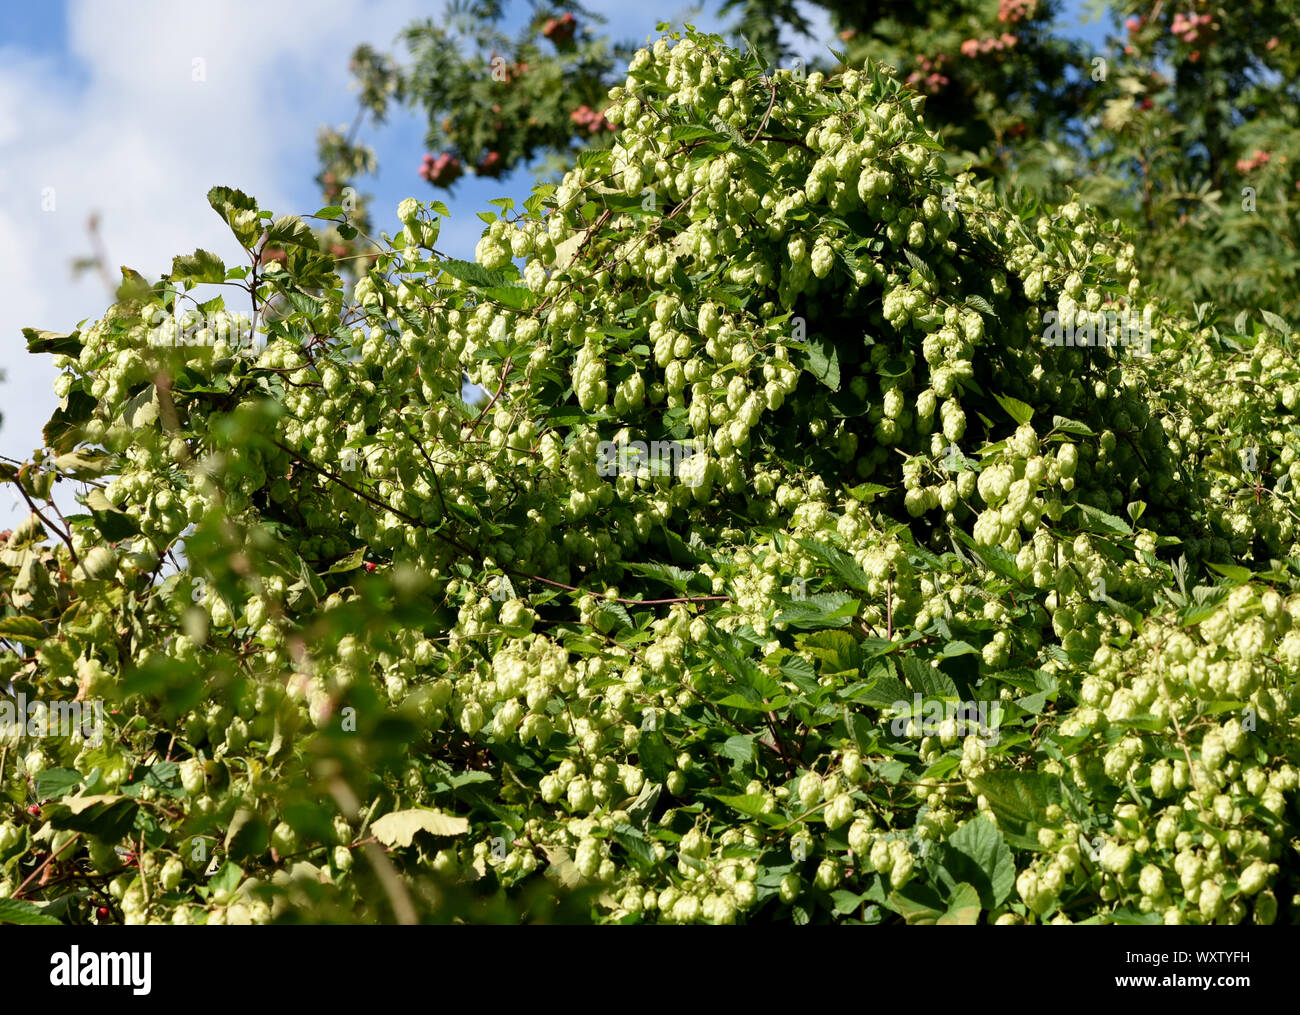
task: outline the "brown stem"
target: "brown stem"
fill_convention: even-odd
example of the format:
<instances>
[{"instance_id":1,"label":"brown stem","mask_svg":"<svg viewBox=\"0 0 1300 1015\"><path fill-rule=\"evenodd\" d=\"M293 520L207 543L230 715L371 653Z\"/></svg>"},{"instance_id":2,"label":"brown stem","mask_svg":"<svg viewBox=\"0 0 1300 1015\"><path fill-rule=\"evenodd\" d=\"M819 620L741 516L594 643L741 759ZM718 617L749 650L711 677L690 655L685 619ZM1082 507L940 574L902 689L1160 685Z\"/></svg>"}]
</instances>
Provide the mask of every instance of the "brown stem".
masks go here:
<instances>
[{"instance_id":1,"label":"brown stem","mask_svg":"<svg viewBox=\"0 0 1300 1015\"><path fill-rule=\"evenodd\" d=\"M55 858L80 838L81 833L79 832L74 835L56 851L51 853L18 887L13 893L12 898L19 899L28 885L49 866Z\"/></svg>"}]
</instances>

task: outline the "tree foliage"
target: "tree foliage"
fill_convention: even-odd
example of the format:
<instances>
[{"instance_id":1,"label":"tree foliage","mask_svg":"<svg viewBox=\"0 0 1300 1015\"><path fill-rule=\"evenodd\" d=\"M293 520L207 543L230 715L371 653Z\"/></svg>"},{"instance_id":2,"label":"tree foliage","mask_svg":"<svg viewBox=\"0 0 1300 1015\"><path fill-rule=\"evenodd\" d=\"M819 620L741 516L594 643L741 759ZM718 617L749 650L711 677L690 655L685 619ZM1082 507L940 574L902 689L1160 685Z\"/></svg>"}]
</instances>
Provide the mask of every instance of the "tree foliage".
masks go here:
<instances>
[{"instance_id":1,"label":"tree foliage","mask_svg":"<svg viewBox=\"0 0 1300 1015\"><path fill-rule=\"evenodd\" d=\"M613 144L584 151L561 181L491 211L473 263L434 254L440 209L411 199L398 208L404 230L350 291L306 223L223 187L209 195L250 259L232 268L197 250L154 285L133 274L106 315L66 336L30 331L29 348L56 356L62 402L40 459L3 476L33 502L33 517L5 541L1 674L33 701L105 701L105 735L8 741L2 888L50 919L196 922L500 919L678 922L1269 922L1292 919L1297 733L1296 333L1272 312L1226 320L1146 288L1132 237L1079 201L1008 200L991 181L952 169L919 95L879 66L800 76L691 31L639 51L607 98ZM212 299L196 331L175 315L218 279L248 293L251 319ZM46 501L56 476L84 482L84 512L60 519ZM491 395L481 408L459 400L464 372Z\"/></svg>"}]
</instances>

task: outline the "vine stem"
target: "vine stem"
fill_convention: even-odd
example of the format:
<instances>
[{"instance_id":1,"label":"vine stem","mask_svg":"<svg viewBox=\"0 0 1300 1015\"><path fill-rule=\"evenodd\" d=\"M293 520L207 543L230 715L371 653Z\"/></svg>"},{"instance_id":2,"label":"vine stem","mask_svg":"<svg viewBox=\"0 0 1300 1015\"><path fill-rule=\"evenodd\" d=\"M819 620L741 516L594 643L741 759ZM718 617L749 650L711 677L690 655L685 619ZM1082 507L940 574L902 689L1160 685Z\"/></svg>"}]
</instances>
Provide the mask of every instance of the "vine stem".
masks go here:
<instances>
[{"instance_id":1,"label":"vine stem","mask_svg":"<svg viewBox=\"0 0 1300 1015\"><path fill-rule=\"evenodd\" d=\"M48 529L56 534L67 545L73 565L79 564L79 559L69 535L49 521L39 510L32 499L19 483L15 483L15 485L32 512Z\"/></svg>"},{"instance_id":2,"label":"vine stem","mask_svg":"<svg viewBox=\"0 0 1300 1015\"><path fill-rule=\"evenodd\" d=\"M80 838L82 833L78 832L56 851L51 853L18 887L11 896L15 899L19 899L28 885L51 864L54 859Z\"/></svg>"}]
</instances>

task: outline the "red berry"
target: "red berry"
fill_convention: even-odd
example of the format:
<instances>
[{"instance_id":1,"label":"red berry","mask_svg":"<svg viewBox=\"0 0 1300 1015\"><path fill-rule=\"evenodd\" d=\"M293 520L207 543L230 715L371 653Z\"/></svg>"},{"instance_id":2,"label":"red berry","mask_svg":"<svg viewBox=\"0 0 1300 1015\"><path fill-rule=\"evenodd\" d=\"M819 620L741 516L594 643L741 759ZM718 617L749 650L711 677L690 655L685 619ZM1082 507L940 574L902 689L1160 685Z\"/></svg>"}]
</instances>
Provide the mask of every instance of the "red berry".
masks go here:
<instances>
[{"instance_id":1,"label":"red berry","mask_svg":"<svg viewBox=\"0 0 1300 1015\"><path fill-rule=\"evenodd\" d=\"M107 918L110 914L108 907L100 906L97 910L97 915L101 920Z\"/></svg>"}]
</instances>

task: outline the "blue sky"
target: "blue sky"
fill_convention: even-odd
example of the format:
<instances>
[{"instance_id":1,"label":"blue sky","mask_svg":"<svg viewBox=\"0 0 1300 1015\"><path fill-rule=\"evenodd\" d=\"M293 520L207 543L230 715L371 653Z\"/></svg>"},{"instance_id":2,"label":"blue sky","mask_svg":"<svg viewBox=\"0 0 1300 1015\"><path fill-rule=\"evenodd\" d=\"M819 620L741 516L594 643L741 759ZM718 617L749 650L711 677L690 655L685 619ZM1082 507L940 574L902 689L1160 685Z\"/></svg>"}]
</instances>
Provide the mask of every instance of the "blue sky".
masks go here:
<instances>
[{"instance_id":1,"label":"blue sky","mask_svg":"<svg viewBox=\"0 0 1300 1015\"><path fill-rule=\"evenodd\" d=\"M40 429L56 407L50 360L26 354L20 330L24 325L65 332L106 307L105 284L91 272L74 280L69 265L92 250L85 223L96 212L110 266L125 264L154 279L169 268L172 256L204 246L237 263L233 240L206 203L205 194L214 183L238 187L277 212L314 212L321 201L314 185L316 129L323 124L346 125L356 109L346 65L353 46L364 41L387 50L404 24L440 13L444 0L188 0L45 0L39 3L6 3L0 37L0 288L0 368L7 378L0 386L0 455L26 459L41 442ZM526 195L534 176L525 169L499 180L463 179L450 199L418 179L423 124L399 111L383 129L366 128L363 136L378 151L381 173L361 183L373 196L377 228L395 231L395 206L407 196L444 198L453 213L443 227L439 249L468 258L483 227L475 215L492 197ZM678 0L656 5L593 0L587 6L607 16L609 34L634 43L644 41L661 19L719 31L722 25ZM833 37L820 9L811 10L819 38L796 43L807 57L823 51ZM1064 29L1099 43L1103 25L1079 25L1080 0L1070 0ZM0 529L27 513L6 494L0 494Z\"/></svg>"}]
</instances>

